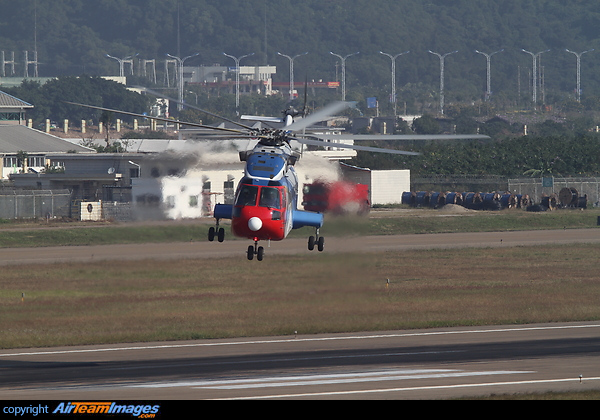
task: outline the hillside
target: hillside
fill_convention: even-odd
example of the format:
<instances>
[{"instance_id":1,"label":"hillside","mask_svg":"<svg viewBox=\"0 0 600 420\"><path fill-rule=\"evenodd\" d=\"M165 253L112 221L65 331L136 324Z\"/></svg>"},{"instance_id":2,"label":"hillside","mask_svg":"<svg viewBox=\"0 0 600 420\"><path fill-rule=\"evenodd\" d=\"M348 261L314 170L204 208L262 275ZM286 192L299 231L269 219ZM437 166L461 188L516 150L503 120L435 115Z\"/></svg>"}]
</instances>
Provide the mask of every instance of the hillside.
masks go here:
<instances>
[{"instance_id":1,"label":"hillside","mask_svg":"<svg viewBox=\"0 0 600 420\"><path fill-rule=\"evenodd\" d=\"M425 2L414 0L308 0L301 2L266 0L259 2L225 1L203 0L23 0L19 2L0 0L0 51L17 53L17 73L23 73L22 51L39 50L40 76L89 74L94 75L117 74L117 63L105 57L106 53L118 57L139 54L139 58L156 59L159 64L167 53L183 57L198 52L199 56L189 61L190 65L228 63L222 52L240 56L254 51L254 56L246 59L244 64L270 64L279 66L278 80L288 80L287 59L277 56L276 52L293 55L308 51L308 55L295 61L295 72L313 79L336 80L336 60L329 51L344 55L360 51L358 55L347 60L348 97L374 95L385 97L390 91L390 59L380 54L380 50L394 55L404 51L412 52L397 59L397 80L399 101L407 101L409 108L417 102L435 109L439 85L440 68L439 59L427 51L443 53L459 50L445 60L446 101L466 102L481 99L486 88L486 59L474 50L490 53L504 48L492 61L492 89L497 103L529 105L531 97L528 87L533 58L520 49L536 52L550 50L542 56L540 79L542 83L539 99L551 104L573 96L576 85L576 58L564 49L580 52L594 48L599 50L582 57L583 96L600 95L600 76L594 70L600 62L600 13L595 2L582 0L563 2L556 0L432 0Z\"/></svg>"}]
</instances>

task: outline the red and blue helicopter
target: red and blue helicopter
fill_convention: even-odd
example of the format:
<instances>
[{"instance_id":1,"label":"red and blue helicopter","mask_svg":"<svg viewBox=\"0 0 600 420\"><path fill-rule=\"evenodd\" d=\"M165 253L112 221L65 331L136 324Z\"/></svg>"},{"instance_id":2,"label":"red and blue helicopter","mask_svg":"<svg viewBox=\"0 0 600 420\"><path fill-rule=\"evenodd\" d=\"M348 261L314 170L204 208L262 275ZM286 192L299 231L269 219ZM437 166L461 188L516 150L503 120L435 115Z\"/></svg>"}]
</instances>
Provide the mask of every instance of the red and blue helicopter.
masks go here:
<instances>
[{"instance_id":1,"label":"red and blue helicopter","mask_svg":"<svg viewBox=\"0 0 600 420\"><path fill-rule=\"evenodd\" d=\"M215 127L158 117L154 117L100 107L67 102L71 104L104 111L177 123L201 129L199 137L209 140L253 139L257 141L253 149L239 152L240 160L245 163L244 176L238 183L233 204L216 204L213 214L217 224L208 230L208 241L224 242L226 230L219 224L222 219L231 220L231 231L235 236L251 239L255 243L247 247L247 258L262 261L264 256L264 247L259 245L260 241L280 241L286 238L291 230L311 226L316 232L308 237L308 250L324 251L324 237L319 233L324 221L323 214L298 209L299 184L294 166L301 155L292 145L294 141L301 145L343 148L372 152L412 155L419 155L414 152L363 146L338 142L333 140L391 140L482 139L490 137L479 135L325 135L307 133L307 128L340 112L355 104L350 102L335 102L314 113L307 116L305 111L297 111L291 107L283 112L283 118L242 116L242 120L256 120L264 123L260 129L216 115L186 103L185 105L233 124L239 128Z\"/></svg>"}]
</instances>

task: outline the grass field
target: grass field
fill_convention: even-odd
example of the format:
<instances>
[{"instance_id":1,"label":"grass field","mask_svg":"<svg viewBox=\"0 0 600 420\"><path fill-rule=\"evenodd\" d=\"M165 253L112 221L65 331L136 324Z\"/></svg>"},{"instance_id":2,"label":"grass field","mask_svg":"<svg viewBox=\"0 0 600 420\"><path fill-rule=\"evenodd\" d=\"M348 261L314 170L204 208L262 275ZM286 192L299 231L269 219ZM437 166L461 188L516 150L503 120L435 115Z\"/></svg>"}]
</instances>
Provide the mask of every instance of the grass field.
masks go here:
<instances>
[{"instance_id":1,"label":"grass field","mask_svg":"<svg viewBox=\"0 0 600 420\"><path fill-rule=\"evenodd\" d=\"M598 266L600 246L562 246L418 251L371 254L335 255L326 253L307 256L272 256L267 264L255 264L249 271L247 262L237 259L124 262L19 266L6 266L0 273L1 344L2 348L227 337L302 334L333 332L390 330L447 326L572 321L600 319Z\"/></svg>"}]
</instances>

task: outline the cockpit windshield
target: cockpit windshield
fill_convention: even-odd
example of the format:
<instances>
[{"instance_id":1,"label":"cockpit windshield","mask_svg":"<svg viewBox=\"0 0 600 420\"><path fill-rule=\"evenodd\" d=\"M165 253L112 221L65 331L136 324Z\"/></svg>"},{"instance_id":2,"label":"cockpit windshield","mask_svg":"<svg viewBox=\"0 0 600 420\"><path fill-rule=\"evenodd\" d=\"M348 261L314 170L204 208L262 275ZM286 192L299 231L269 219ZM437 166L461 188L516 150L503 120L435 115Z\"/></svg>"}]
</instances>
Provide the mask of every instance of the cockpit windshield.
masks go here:
<instances>
[{"instance_id":1,"label":"cockpit windshield","mask_svg":"<svg viewBox=\"0 0 600 420\"><path fill-rule=\"evenodd\" d=\"M258 201L258 206L272 208L281 208L281 200L279 188L271 187L265 187L267 186L260 187L252 185L241 185L235 204L235 206L256 206Z\"/></svg>"},{"instance_id":2,"label":"cockpit windshield","mask_svg":"<svg viewBox=\"0 0 600 420\"><path fill-rule=\"evenodd\" d=\"M235 204L237 206L255 206L256 204L258 193L258 187L251 185L242 185L238 194Z\"/></svg>"},{"instance_id":3,"label":"cockpit windshield","mask_svg":"<svg viewBox=\"0 0 600 420\"><path fill-rule=\"evenodd\" d=\"M263 207L276 208L281 208L281 203L280 198L279 189L271 187L262 187L261 190L260 197L259 206Z\"/></svg>"}]
</instances>

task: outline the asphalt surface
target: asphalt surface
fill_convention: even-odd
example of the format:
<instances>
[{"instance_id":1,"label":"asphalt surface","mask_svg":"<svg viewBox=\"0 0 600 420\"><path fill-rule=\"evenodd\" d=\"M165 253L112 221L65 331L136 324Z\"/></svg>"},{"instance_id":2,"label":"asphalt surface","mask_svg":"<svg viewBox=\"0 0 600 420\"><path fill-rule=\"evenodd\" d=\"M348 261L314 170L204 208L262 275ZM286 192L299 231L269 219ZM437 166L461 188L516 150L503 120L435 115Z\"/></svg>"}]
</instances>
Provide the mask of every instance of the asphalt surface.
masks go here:
<instances>
[{"instance_id":1,"label":"asphalt surface","mask_svg":"<svg viewBox=\"0 0 600 420\"><path fill-rule=\"evenodd\" d=\"M41 349L5 350L0 352L0 396L5 399L103 400L236 399L437 399L457 397L551 391L576 391L599 388L600 384L600 323L570 323L520 326L506 326L399 331L372 333L152 343L126 345Z\"/></svg>"},{"instance_id":2,"label":"asphalt surface","mask_svg":"<svg viewBox=\"0 0 600 420\"><path fill-rule=\"evenodd\" d=\"M0 399L93 399L262 399L435 399L493 394L600 389L600 323L579 323L444 329L375 333L130 344L80 347L8 350L0 351ZM600 243L600 229L384 236L326 239L326 252L379 252L385 250L470 247L500 247L543 244ZM227 241L223 243L193 242L188 243L6 249L0 250L0 264L27 264L66 261L136 260L167 258L209 258L239 256L245 258L246 241ZM305 240L290 239L272 244L264 256L308 252ZM266 263L253 261L248 264Z\"/></svg>"}]
</instances>

